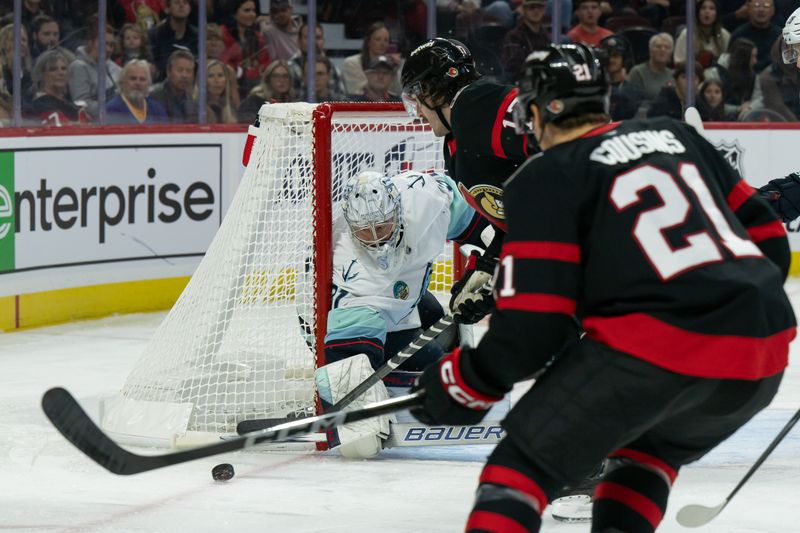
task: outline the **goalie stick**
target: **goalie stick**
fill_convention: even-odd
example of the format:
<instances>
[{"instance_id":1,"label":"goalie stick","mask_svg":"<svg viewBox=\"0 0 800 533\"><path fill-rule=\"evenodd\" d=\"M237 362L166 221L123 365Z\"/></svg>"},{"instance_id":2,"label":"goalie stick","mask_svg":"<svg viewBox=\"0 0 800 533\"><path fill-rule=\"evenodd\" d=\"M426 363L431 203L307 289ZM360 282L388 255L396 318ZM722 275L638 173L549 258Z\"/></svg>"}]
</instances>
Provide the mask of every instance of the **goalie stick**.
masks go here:
<instances>
[{"instance_id":1,"label":"goalie stick","mask_svg":"<svg viewBox=\"0 0 800 533\"><path fill-rule=\"evenodd\" d=\"M418 351L445 331L454 326L454 319L451 314L447 314L427 329L408 345L387 361L379 368L337 402L330 407L330 411L339 411L348 405L406 361ZM237 433L241 435L268 428L294 420L305 420L304 416L293 419L256 419L240 421L237 425Z\"/></svg>"},{"instance_id":2,"label":"goalie stick","mask_svg":"<svg viewBox=\"0 0 800 533\"><path fill-rule=\"evenodd\" d=\"M721 513L721 512L735 495L750 478L771 453L800 419L800 410L798 410L771 443L723 502L713 507L709 507L697 504L687 505L681 508L677 514L677 519L678 523L685 527L699 527L705 525Z\"/></svg>"},{"instance_id":3,"label":"goalie stick","mask_svg":"<svg viewBox=\"0 0 800 533\"><path fill-rule=\"evenodd\" d=\"M349 423L394 412L421 404L424 396L424 390L374 403L353 411L337 411L284 424L265 430L255 432L187 450L157 455L140 455L124 449L117 444L96 425L69 392L62 388L52 388L43 395L42 406L44 413L60 433L83 453L110 472L120 475L129 475L149 471L202 458L252 447L262 443L284 441L330 429Z\"/></svg>"}]
</instances>

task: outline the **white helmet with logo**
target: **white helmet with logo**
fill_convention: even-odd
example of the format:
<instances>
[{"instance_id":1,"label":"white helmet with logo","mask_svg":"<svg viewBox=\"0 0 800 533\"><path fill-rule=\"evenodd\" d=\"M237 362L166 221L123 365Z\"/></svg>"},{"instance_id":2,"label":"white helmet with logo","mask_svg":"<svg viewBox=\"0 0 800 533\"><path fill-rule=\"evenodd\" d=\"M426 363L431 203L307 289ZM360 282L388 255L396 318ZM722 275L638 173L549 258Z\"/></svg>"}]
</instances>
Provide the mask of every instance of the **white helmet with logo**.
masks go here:
<instances>
[{"instance_id":1,"label":"white helmet with logo","mask_svg":"<svg viewBox=\"0 0 800 533\"><path fill-rule=\"evenodd\" d=\"M352 178L346 187L342 209L344 217L356 242L373 257L380 268L388 269L391 263L399 241L402 224L402 208L399 191L390 178L380 172L372 171L364 171Z\"/></svg>"},{"instance_id":2,"label":"white helmet with logo","mask_svg":"<svg viewBox=\"0 0 800 533\"><path fill-rule=\"evenodd\" d=\"M800 55L800 7L790 15L786 22L782 31L783 38L782 49L782 56L785 63L796 63Z\"/></svg>"}]
</instances>

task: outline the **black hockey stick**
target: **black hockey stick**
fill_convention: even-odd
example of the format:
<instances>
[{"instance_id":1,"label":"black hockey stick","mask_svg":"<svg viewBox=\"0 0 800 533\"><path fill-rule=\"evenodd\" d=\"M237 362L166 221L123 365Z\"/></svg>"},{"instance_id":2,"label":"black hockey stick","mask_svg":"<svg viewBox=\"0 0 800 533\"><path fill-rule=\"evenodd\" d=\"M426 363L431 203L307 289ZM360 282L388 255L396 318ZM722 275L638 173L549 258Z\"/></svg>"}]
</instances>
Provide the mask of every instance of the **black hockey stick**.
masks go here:
<instances>
[{"instance_id":1,"label":"black hockey stick","mask_svg":"<svg viewBox=\"0 0 800 533\"><path fill-rule=\"evenodd\" d=\"M42 407L46 415L63 436L91 459L114 474L129 475L161 468L193 460L252 447L262 443L283 441L337 427L344 424L394 412L421 404L424 396L423 390L368 405L361 409L347 412L338 411L287 423L283 425L187 450L157 455L139 455L124 449L117 444L96 425L69 392L62 388L54 388L47 391L42 398Z\"/></svg>"},{"instance_id":2,"label":"black hockey stick","mask_svg":"<svg viewBox=\"0 0 800 533\"><path fill-rule=\"evenodd\" d=\"M330 407L329 411L339 411L348 405L389 374L443 332L454 326L454 319L452 315L447 314L422 333L412 342L387 361L372 374ZM237 434L242 435L267 428L294 420L304 420L305 418L300 417L293 419L256 419L240 421L237 425Z\"/></svg>"},{"instance_id":3,"label":"black hockey stick","mask_svg":"<svg viewBox=\"0 0 800 533\"><path fill-rule=\"evenodd\" d=\"M696 504L687 505L680 509L677 515L677 519L678 523L685 527L699 527L705 525L717 516L727 505L735 495L750 478L771 453L800 419L800 410L798 410L771 443L723 502L713 507L709 507Z\"/></svg>"}]
</instances>

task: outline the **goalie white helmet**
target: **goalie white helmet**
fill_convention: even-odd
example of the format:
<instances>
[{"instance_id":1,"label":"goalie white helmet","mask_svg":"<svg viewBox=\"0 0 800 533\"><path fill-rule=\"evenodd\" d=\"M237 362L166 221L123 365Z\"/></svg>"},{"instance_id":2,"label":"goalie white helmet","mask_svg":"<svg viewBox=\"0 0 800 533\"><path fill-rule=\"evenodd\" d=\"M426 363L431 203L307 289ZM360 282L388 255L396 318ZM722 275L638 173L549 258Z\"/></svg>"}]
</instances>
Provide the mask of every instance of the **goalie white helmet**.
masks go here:
<instances>
[{"instance_id":1,"label":"goalie white helmet","mask_svg":"<svg viewBox=\"0 0 800 533\"><path fill-rule=\"evenodd\" d=\"M788 64L795 63L800 59L800 7L790 15L785 24L782 33L783 37L782 50L782 55L784 62Z\"/></svg>"},{"instance_id":2,"label":"goalie white helmet","mask_svg":"<svg viewBox=\"0 0 800 533\"><path fill-rule=\"evenodd\" d=\"M402 225L402 208L399 191L389 177L377 171L365 171L357 175L347 184L343 206L343 215L355 240L376 262L381 269L388 269L394 257L399 239Z\"/></svg>"}]
</instances>

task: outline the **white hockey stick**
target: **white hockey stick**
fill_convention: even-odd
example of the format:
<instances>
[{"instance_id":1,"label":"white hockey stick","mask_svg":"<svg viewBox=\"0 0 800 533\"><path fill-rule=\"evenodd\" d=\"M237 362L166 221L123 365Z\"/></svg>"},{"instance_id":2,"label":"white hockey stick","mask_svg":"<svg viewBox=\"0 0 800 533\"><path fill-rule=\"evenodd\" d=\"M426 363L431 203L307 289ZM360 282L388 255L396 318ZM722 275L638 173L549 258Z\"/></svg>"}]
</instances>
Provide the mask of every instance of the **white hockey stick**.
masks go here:
<instances>
[{"instance_id":1,"label":"white hockey stick","mask_svg":"<svg viewBox=\"0 0 800 533\"><path fill-rule=\"evenodd\" d=\"M709 507L697 504L693 504L685 506L679 510L676 517L679 524L685 527L699 527L705 525L717 516L727 505L734 496L741 488L800 419L800 410L798 410L745 475L723 502L713 507Z\"/></svg>"}]
</instances>

